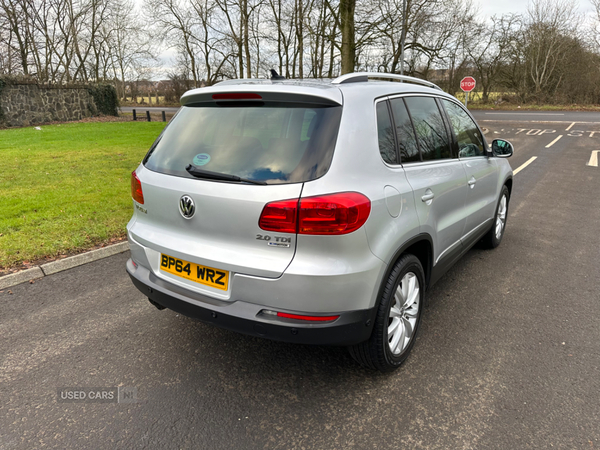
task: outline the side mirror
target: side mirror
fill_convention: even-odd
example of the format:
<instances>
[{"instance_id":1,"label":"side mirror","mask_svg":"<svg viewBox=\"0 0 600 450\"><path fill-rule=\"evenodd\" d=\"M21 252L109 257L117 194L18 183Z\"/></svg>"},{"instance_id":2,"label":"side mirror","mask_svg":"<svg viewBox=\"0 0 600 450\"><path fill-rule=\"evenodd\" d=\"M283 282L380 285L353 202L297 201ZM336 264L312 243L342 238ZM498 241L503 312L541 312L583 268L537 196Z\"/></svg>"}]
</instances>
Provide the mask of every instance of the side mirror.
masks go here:
<instances>
[{"instance_id":1,"label":"side mirror","mask_svg":"<svg viewBox=\"0 0 600 450\"><path fill-rule=\"evenodd\" d=\"M512 156L514 149L513 145L509 141L501 139L494 139L492 143L492 152L493 156L505 158Z\"/></svg>"}]
</instances>

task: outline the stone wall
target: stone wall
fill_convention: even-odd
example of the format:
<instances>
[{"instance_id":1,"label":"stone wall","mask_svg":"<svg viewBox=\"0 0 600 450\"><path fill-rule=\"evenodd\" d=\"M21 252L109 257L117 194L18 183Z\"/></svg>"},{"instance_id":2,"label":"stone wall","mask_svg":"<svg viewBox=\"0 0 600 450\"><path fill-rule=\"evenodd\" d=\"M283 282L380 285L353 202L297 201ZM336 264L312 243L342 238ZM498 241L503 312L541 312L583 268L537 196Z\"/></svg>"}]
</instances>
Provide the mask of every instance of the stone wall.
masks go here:
<instances>
[{"instance_id":1,"label":"stone wall","mask_svg":"<svg viewBox=\"0 0 600 450\"><path fill-rule=\"evenodd\" d=\"M72 88L48 86L33 84L25 84L11 83L5 85L0 92L0 126L26 126L55 121L66 121L79 120L97 114L97 108L93 98L86 87L78 87Z\"/></svg>"}]
</instances>

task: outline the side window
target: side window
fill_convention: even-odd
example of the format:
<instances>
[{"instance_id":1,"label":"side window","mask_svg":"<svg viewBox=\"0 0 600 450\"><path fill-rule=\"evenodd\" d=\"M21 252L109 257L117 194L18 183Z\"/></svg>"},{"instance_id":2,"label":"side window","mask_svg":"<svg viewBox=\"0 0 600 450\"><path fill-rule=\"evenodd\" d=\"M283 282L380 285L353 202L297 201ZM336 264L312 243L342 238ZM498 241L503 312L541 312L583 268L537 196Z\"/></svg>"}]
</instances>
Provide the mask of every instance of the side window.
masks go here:
<instances>
[{"instance_id":1,"label":"side window","mask_svg":"<svg viewBox=\"0 0 600 450\"><path fill-rule=\"evenodd\" d=\"M434 98L430 97L406 97L405 100L414 125L423 161L451 158L451 151L449 138L440 112Z\"/></svg>"},{"instance_id":2,"label":"side window","mask_svg":"<svg viewBox=\"0 0 600 450\"><path fill-rule=\"evenodd\" d=\"M400 152L401 163L416 161L421 161L421 157L419 151L413 127L404 102L401 98L391 99L391 104L393 113Z\"/></svg>"},{"instance_id":3,"label":"side window","mask_svg":"<svg viewBox=\"0 0 600 450\"><path fill-rule=\"evenodd\" d=\"M458 142L459 152L459 157L464 157L485 156L485 152L483 139L476 125L466 112L458 105L453 102L443 99L443 103L455 134Z\"/></svg>"},{"instance_id":4,"label":"side window","mask_svg":"<svg viewBox=\"0 0 600 450\"><path fill-rule=\"evenodd\" d=\"M376 104L377 124L377 129L380 153L384 161L389 164L398 164L395 145L394 135L387 104L387 101L381 101Z\"/></svg>"}]
</instances>

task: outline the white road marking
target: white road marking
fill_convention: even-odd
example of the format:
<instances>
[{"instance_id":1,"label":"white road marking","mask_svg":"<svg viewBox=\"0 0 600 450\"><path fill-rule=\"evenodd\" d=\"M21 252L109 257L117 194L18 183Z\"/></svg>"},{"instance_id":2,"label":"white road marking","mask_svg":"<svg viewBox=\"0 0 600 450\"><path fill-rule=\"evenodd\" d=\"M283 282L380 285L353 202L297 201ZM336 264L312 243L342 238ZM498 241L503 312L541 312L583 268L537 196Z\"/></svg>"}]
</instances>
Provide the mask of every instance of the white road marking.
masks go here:
<instances>
[{"instance_id":1,"label":"white road marking","mask_svg":"<svg viewBox=\"0 0 600 450\"><path fill-rule=\"evenodd\" d=\"M519 167L513 171L513 175L515 175L525 168L537 159L537 157L535 156L533 157L532 157L526 162Z\"/></svg>"},{"instance_id":2,"label":"white road marking","mask_svg":"<svg viewBox=\"0 0 600 450\"><path fill-rule=\"evenodd\" d=\"M533 136L541 134L542 130L538 129L531 129L525 134Z\"/></svg>"},{"instance_id":3,"label":"white road marking","mask_svg":"<svg viewBox=\"0 0 600 450\"><path fill-rule=\"evenodd\" d=\"M586 163L587 166L598 167L598 154L600 151L596 150L597 151L592 151L590 158L587 164Z\"/></svg>"},{"instance_id":4,"label":"white road marking","mask_svg":"<svg viewBox=\"0 0 600 450\"><path fill-rule=\"evenodd\" d=\"M546 144L546 148L549 148L550 147L563 137L563 135L560 135L550 143L547 146Z\"/></svg>"},{"instance_id":5,"label":"white road marking","mask_svg":"<svg viewBox=\"0 0 600 450\"><path fill-rule=\"evenodd\" d=\"M569 131L573 126L575 123L576 123L578 122L574 122L572 123L571 124L568 128L567 127L565 131Z\"/></svg>"},{"instance_id":6,"label":"white road marking","mask_svg":"<svg viewBox=\"0 0 600 450\"><path fill-rule=\"evenodd\" d=\"M546 120L527 120L522 122L533 123L545 123L570 124L573 123L568 121ZM480 119L476 122L504 122L513 123L518 121L516 120L511 120L489 119ZM600 124L600 122L579 122L579 121L575 123L582 124Z\"/></svg>"},{"instance_id":7,"label":"white road marking","mask_svg":"<svg viewBox=\"0 0 600 450\"><path fill-rule=\"evenodd\" d=\"M487 112L484 114L489 115L512 115L516 116L529 115L534 115L553 116L562 116L566 114L562 113L487 113Z\"/></svg>"}]
</instances>

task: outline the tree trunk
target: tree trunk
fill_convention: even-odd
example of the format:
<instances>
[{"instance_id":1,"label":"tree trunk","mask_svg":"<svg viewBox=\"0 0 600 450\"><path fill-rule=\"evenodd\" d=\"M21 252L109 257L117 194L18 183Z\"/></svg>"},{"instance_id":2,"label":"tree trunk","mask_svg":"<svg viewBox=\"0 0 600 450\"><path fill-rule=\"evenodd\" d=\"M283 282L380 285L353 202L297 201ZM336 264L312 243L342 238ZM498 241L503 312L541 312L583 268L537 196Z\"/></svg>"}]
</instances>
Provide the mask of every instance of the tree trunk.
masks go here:
<instances>
[{"instance_id":1,"label":"tree trunk","mask_svg":"<svg viewBox=\"0 0 600 450\"><path fill-rule=\"evenodd\" d=\"M352 73L354 70L356 50L355 39L355 26L354 17L356 0L341 0L339 6L340 10L342 39L341 52L341 70L342 74Z\"/></svg>"},{"instance_id":2,"label":"tree trunk","mask_svg":"<svg viewBox=\"0 0 600 450\"><path fill-rule=\"evenodd\" d=\"M249 25L248 0L242 0L242 8L243 6L241 17L243 28L243 43L245 51L246 61L246 70L247 78L252 78L251 60L249 40Z\"/></svg>"},{"instance_id":3,"label":"tree trunk","mask_svg":"<svg viewBox=\"0 0 600 450\"><path fill-rule=\"evenodd\" d=\"M334 22L334 25L331 31L330 42L329 64L328 74L328 78L333 78L334 55L335 47L335 42L336 26Z\"/></svg>"},{"instance_id":4,"label":"tree trunk","mask_svg":"<svg viewBox=\"0 0 600 450\"><path fill-rule=\"evenodd\" d=\"M298 58L299 56L298 65L298 74L300 79L304 78L303 77L303 55L304 51L303 30L304 15L303 6L303 0L298 0L298 11L297 30L298 52Z\"/></svg>"},{"instance_id":5,"label":"tree trunk","mask_svg":"<svg viewBox=\"0 0 600 450\"><path fill-rule=\"evenodd\" d=\"M404 75L404 71L405 49L405 45L407 30L407 19L408 5L406 0L404 0L403 5L402 18L403 16L402 25L401 38L400 47L401 45L400 52L400 71L401 75Z\"/></svg>"}]
</instances>

